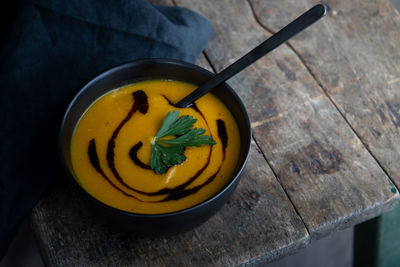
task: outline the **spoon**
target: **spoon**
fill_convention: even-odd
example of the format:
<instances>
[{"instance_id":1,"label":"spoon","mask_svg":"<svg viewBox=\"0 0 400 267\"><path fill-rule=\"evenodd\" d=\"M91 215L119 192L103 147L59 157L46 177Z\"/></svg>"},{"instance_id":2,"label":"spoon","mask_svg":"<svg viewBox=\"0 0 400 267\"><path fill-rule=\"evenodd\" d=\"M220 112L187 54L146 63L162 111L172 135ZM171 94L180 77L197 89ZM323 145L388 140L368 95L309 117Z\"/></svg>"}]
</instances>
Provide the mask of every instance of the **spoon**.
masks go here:
<instances>
[{"instance_id":1,"label":"spoon","mask_svg":"<svg viewBox=\"0 0 400 267\"><path fill-rule=\"evenodd\" d=\"M189 106L196 100L217 86L224 82L250 65L280 45L311 25L326 14L329 8L326 5L318 4L304 13L285 27L242 57L196 89L191 93L175 104L175 106L181 108Z\"/></svg>"}]
</instances>

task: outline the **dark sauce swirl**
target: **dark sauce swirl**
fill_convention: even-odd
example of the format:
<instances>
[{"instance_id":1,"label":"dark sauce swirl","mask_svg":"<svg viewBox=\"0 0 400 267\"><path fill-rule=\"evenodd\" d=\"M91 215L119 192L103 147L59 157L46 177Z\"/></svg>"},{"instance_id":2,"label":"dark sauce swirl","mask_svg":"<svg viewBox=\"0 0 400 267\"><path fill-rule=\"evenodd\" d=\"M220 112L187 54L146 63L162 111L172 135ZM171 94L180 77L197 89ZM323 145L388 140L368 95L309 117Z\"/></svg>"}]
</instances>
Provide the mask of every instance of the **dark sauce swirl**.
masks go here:
<instances>
[{"instance_id":1,"label":"dark sauce swirl","mask_svg":"<svg viewBox=\"0 0 400 267\"><path fill-rule=\"evenodd\" d=\"M114 157L115 157L114 151L115 147L115 141L119 133L122 128L130 119L138 109L142 114L146 114L148 110L148 105L147 96L141 89L132 93L133 99L134 99L132 107L125 118L123 120L117 127L113 132L111 137L108 142L106 157L108 165L115 177L120 183L131 190L136 191L136 190L125 183L115 167Z\"/></svg>"},{"instance_id":2,"label":"dark sauce swirl","mask_svg":"<svg viewBox=\"0 0 400 267\"><path fill-rule=\"evenodd\" d=\"M95 169L110 185L123 194L128 197L130 197L134 198L139 201L143 201L133 195L127 193L121 189L110 180L106 175L102 169L100 165L96 149L96 146L95 139L91 139L91 141L89 143L88 151L89 159L92 165Z\"/></svg>"},{"instance_id":3,"label":"dark sauce swirl","mask_svg":"<svg viewBox=\"0 0 400 267\"><path fill-rule=\"evenodd\" d=\"M144 163L137 157L137 153L140 148L142 147L143 143L140 141L130 149L129 154L129 155L131 159L134 163L136 165L144 169L148 169L151 170L151 169L150 165Z\"/></svg>"},{"instance_id":4,"label":"dark sauce swirl","mask_svg":"<svg viewBox=\"0 0 400 267\"><path fill-rule=\"evenodd\" d=\"M223 162L225 159L225 151L227 146L228 140L226 129L226 127L224 121L220 119L217 120L217 125L219 140L220 138L223 148Z\"/></svg>"},{"instance_id":5,"label":"dark sauce swirl","mask_svg":"<svg viewBox=\"0 0 400 267\"><path fill-rule=\"evenodd\" d=\"M225 159L225 155L227 144L227 134L225 124L223 120L219 119L217 120L218 136L222 143L223 155L223 159L217 171L212 175L204 182L201 184L191 188L187 189L182 188L181 190L176 190L172 192L164 199L158 202L173 200L177 200L185 197L189 195L194 194L207 185L213 181L217 176L220 170ZM210 160L210 156L209 154L209 158Z\"/></svg>"},{"instance_id":6,"label":"dark sauce swirl","mask_svg":"<svg viewBox=\"0 0 400 267\"><path fill-rule=\"evenodd\" d=\"M96 150L95 140L93 138L89 143L88 152L90 163L103 178L113 187L126 196L131 197L143 202L161 202L181 199L189 195L194 194L202 188L212 182L218 174L225 159L225 152L227 145L227 134L225 124L222 120L217 119L218 136L222 143L223 155L223 159L217 171L201 184L191 188L186 188L191 184L200 176L209 165L213 147L211 145L206 163L191 177L185 182L173 188L166 188L153 192L145 192L129 186L121 177L115 165L114 159L115 155L115 142L122 127L129 121L136 111L146 114L148 110L148 106L147 95L141 90L132 93L133 99L133 104L127 115L116 128L108 142L106 156L107 164L114 176L124 187L142 195L153 196L167 195L164 199L156 201L148 201L142 200L135 196L126 192L112 182L105 174L101 167ZM129 152L129 155L134 164L144 169L151 170L150 166L144 163L137 157L137 152L144 145L140 141L132 147ZM209 130L210 129L208 123L203 114L195 104L190 105L204 120ZM167 97L163 95L170 105L175 106Z\"/></svg>"}]
</instances>

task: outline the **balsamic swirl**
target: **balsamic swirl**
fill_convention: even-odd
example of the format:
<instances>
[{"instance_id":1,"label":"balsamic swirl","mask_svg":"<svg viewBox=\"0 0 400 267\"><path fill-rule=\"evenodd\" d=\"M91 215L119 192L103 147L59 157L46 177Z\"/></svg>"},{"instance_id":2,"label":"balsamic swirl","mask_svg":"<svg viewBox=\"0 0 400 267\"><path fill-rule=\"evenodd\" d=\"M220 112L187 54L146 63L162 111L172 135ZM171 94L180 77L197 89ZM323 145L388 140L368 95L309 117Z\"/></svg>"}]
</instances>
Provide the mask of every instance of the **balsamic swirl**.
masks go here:
<instances>
[{"instance_id":1,"label":"balsamic swirl","mask_svg":"<svg viewBox=\"0 0 400 267\"><path fill-rule=\"evenodd\" d=\"M144 169L148 169L151 170L151 169L150 165L144 163L137 157L137 153L140 148L142 147L143 143L140 141L130 149L129 154L130 157L133 162L138 166Z\"/></svg>"},{"instance_id":2,"label":"balsamic swirl","mask_svg":"<svg viewBox=\"0 0 400 267\"><path fill-rule=\"evenodd\" d=\"M191 188L186 188L191 184L200 176L209 165L213 147L210 146L207 162L191 177L185 182L172 188L167 187L154 192L147 192L139 190L128 185L120 175L115 165L114 159L115 155L115 142L121 129L132 117L136 111L146 114L149 107L146 94L141 89L132 93L133 100L133 104L127 115L115 129L108 143L106 154L107 165L114 176L122 186L139 194L147 196L155 196L166 195L166 197L157 201L145 201L132 194L127 193L119 187L106 175L101 167L97 153L95 139L93 139L89 142L88 151L89 161L96 171L113 187L126 196L134 198L139 201L144 202L161 202L181 199L187 196L195 193L213 181L218 174L225 159L225 152L227 145L227 134L225 124L221 119L216 120L218 131L218 136L222 143L223 155L223 159L217 171L209 177L206 181L201 184ZM143 145L141 141L140 141L132 147L129 152L129 155L134 164L144 169L151 170L150 166L142 162L137 156L137 152ZM208 123L203 114L194 103L191 107L202 116L209 130ZM172 102L165 96L162 96L167 100L169 104L173 106Z\"/></svg>"}]
</instances>

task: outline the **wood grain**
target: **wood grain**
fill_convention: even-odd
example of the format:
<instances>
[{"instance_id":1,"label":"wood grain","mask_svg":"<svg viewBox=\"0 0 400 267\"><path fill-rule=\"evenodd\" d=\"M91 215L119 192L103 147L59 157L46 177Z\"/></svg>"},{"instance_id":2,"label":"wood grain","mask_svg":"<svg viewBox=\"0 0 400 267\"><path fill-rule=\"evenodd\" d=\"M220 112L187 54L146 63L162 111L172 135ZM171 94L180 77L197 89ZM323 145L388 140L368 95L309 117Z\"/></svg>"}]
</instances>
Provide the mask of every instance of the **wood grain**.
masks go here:
<instances>
[{"instance_id":1,"label":"wood grain","mask_svg":"<svg viewBox=\"0 0 400 267\"><path fill-rule=\"evenodd\" d=\"M355 134L297 55L286 45L274 51L229 81L244 101L250 113L255 138L303 220L312 236L317 238L343 227L347 227L377 215L392 207L393 203L399 198L396 188ZM219 71L271 35L257 21L248 2L244 0L226 1L212 1L178 0L178 4L196 10L210 20L216 33L214 38L205 51L215 68ZM315 61L320 65L324 65L324 57ZM259 1L258 3L268 6L270 1ZM287 23L296 16L286 17ZM336 67L340 68L340 62L335 62Z\"/></svg>"},{"instance_id":2,"label":"wood grain","mask_svg":"<svg viewBox=\"0 0 400 267\"><path fill-rule=\"evenodd\" d=\"M305 246L310 241L306 228L266 163L262 154L253 142L248 165L243 174L239 186L229 202L209 220L202 225L184 233L173 236L160 237L137 236L114 229L101 223L92 213L87 201L65 181L56 188L34 208L31 218L46 264L50 266L183 266L187 265L202 266L213 266L232 265L245 263L249 264L272 261Z\"/></svg>"},{"instance_id":3,"label":"wood grain","mask_svg":"<svg viewBox=\"0 0 400 267\"><path fill-rule=\"evenodd\" d=\"M271 261L289 254L308 244L311 240L376 216L398 203L399 193L385 172L398 183L398 174L394 173L399 163L398 142L399 112L398 87L400 83L398 46L399 30L398 14L386 2L358 1L348 3L343 0L330 3L334 10L331 14L294 39L289 46L284 45L228 81L246 104L251 119L255 141L252 145L250 158L239 185L229 202L206 223L185 233L166 237L137 236L114 229L102 223L92 214L90 205L64 180L36 206L31 215L31 220L46 263L51 266L170 266L193 265L197 266L220 265L253 265ZM230 64L311 6L311 1L181 0L176 4L198 11L211 21L215 31L214 38L206 49L207 58L218 71ZM197 63L211 70L206 59L203 55ZM158 4L171 3L166 0L153 0Z\"/></svg>"},{"instance_id":4,"label":"wood grain","mask_svg":"<svg viewBox=\"0 0 400 267\"><path fill-rule=\"evenodd\" d=\"M360 0L354 1L336 0L327 2L331 9L329 15L301 35L290 41L292 47L341 112L365 145L386 171L397 186L400 186L400 115L400 16L389 1L366 1ZM317 1L308 0L295 2L287 0L276 2L271 1L251 0L255 13L262 24L273 31L276 31L286 24L285 18L294 18L301 12L314 5Z\"/></svg>"}]
</instances>

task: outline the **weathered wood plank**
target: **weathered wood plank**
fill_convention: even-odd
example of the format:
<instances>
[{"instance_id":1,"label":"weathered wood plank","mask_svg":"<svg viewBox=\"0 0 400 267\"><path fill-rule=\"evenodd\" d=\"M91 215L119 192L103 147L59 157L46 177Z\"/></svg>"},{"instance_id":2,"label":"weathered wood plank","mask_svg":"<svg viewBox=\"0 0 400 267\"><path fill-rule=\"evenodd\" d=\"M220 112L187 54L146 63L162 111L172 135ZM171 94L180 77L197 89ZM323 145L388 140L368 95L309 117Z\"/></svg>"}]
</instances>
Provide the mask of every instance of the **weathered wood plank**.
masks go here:
<instances>
[{"instance_id":1,"label":"weathered wood plank","mask_svg":"<svg viewBox=\"0 0 400 267\"><path fill-rule=\"evenodd\" d=\"M214 265L218 266L271 261L305 246L309 241L309 236L304 225L265 161L262 154L253 142L248 165L236 191L229 202L215 215L202 225L192 230L178 235L167 237L155 237L137 236L113 229L97 221L86 201L77 191L65 182L58 186L36 206L31 215L32 222L42 250L44 259L49 266L180 266L184 265L207 266Z\"/></svg>"},{"instance_id":2,"label":"weathered wood plank","mask_svg":"<svg viewBox=\"0 0 400 267\"><path fill-rule=\"evenodd\" d=\"M299 36L290 41L292 46L330 97L361 139L398 187L400 186L400 115L400 16L388 0L368 1L360 0L354 1L336 0L327 2L331 8L331 13L314 27L310 28L306 33ZM251 0L254 10L262 24L275 31L285 25L284 18L295 18L299 12L308 8L317 2L313 0L268 2L257 0Z\"/></svg>"},{"instance_id":3,"label":"weathered wood plank","mask_svg":"<svg viewBox=\"0 0 400 267\"><path fill-rule=\"evenodd\" d=\"M399 198L398 192L387 176L360 141L296 54L286 44L244 71L229 82L235 88L246 104L251 117L255 138L301 216L313 237L320 237L338 228L350 226L377 215L390 208ZM253 15L250 4L246 0L224 1L212 1L178 0L177 4L197 10L211 21L215 30L215 37L205 50L214 67L219 71L231 63L270 35L267 31L260 26ZM315 58L315 64L325 65L325 58ZM342 61L335 61L334 66L339 69ZM286 18L286 24L295 17ZM319 40L319 46L324 46L323 40ZM268 7L269 2L259 1ZM297 12L298 16L307 9Z\"/></svg>"}]
</instances>

